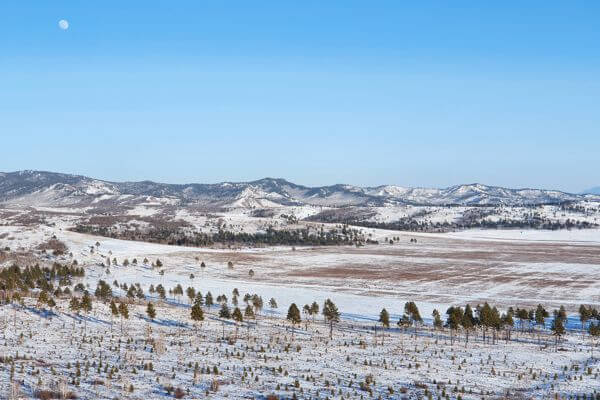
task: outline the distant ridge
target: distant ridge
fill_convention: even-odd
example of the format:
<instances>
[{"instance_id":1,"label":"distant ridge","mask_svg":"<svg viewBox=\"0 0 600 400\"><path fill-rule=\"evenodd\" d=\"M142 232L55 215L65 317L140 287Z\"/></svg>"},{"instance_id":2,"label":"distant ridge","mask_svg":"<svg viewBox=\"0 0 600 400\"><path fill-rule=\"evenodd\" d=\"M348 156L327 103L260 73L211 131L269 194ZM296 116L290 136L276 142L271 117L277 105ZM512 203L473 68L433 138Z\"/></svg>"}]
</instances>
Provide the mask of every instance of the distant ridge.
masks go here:
<instances>
[{"instance_id":1,"label":"distant ridge","mask_svg":"<svg viewBox=\"0 0 600 400\"><path fill-rule=\"evenodd\" d=\"M421 205L463 205L468 206L491 205L505 205L509 206L547 204L600 198L599 194L574 194L553 190L531 189L513 189L486 185L477 183L453 186L441 189L433 188L416 188L387 185L372 187L361 187L344 184L316 187L299 185L280 178L266 178L249 182L227 182L212 184L168 184L149 181L133 182L110 182L77 175L40 171L26 170L0 174L0 202L36 205L58 206L133 205L145 202L150 198L166 199L169 204L208 206L261 208L288 205L307 205L331 207L360 206L389 206L406 204Z\"/></svg>"}]
</instances>

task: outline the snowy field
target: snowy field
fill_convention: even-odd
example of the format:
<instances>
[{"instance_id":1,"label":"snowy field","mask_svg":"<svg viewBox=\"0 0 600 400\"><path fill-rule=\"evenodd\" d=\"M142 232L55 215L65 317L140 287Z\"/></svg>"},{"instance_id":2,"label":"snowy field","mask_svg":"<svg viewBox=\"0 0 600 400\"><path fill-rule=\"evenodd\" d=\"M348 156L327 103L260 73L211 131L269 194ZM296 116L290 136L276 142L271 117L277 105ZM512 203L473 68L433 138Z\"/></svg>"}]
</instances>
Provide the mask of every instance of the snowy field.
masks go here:
<instances>
[{"instance_id":1,"label":"snowy field","mask_svg":"<svg viewBox=\"0 0 600 400\"><path fill-rule=\"evenodd\" d=\"M264 248L216 249L182 247L89 236L54 227L22 227L0 226L0 246L22 251L33 249L54 236L65 243L73 256L63 256L64 261L76 260L87 269L91 286L99 279L108 280L101 265L108 257L117 260L118 265L112 269L120 281L140 284L147 288L158 276L158 270L148 271L142 265L122 267L123 260L162 259L166 273L164 286L189 284L189 274L196 275L195 284L229 292L233 287L252 288L265 297L279 292L283 306L309 298L321 301L328 297L338 298L345 313L369 320L375 317L382 306L388 307L392 313L401 313L401 306L407 301L414 301L429 314L434 307L445 308L451 305L477 304L486 301L507 308L511 306L532 306L543 303L549 307L565 305L570 312L575 312L580 304L600 305L600 230L546 232L542 231L526 231L476 230L445 234L403 233L373 230L374 235L384 238L393 237L398 239L393 245L383 244L360 247L342 246L314 248L268 247ZM101 244L93 254L89 251L97 243ZM233 268L228 268L228 262L233 262ZM202 261L206 267L200 268Z\"/></svg>"},{"instance_id":2,"label":"snowy field","mask_svg":"<svg viewBox=\"0 0 600 400\"><path fill-rule=\"evenodd\" d=\"M435 331L428 327L403 330L396 328L373 330L375 325L344 320L334 326L332 339L320 316L293 327L284 320L261 312L255 320L237 323L217 317L217 307L205 308L205 321L199 325L189 319L189 306L184 303L155 301L156 315L153 320L145 315L145 302L129 302L129 319L112 318L107 305L96 300L90 312L77 314L68 310L66 300L60 300L53 312L40 311L33 301L25 301L23 306L4 306L0 310L4 334L0 344L4 362L0 366L2 398L34 398L42 392L69 393L85 399L220 398L264 398L274 394L277 398L348 399L383 398L426 398L479 399L483 398L540 399L569 396L589 396L600 390L598 357L594 357L592 343L577 333L566 335L556 347L552 336L513 332L511 341L483 342L481 332L472 332L468 344L464 335L452 338L448 330Z\"/></svg>"},{"instance_id":3,"label":"snowy field","mask_svg":"<svg viewBox=\"0 0 600 400\"><path fill-rule=\"evenodd\" d=\"M507 241L524 241L528 242L532 241L551 242L563 242L573 244L581 243L600 244L600 229L568 230L548 231L550 230L520 230L516 229L498 230L489 230L473 229L464 231L449 233L445 236L456 238L477 240L475 239L498 241L496 240Z\"/></svg>"},{"instance_id":4,"label":"snowy field","mask_svg":"<svg viewBox=\"0 0 600 400\"><path fill-rule=\"evenodd\" d=\"M70 310L68 296L55 296L57 304L53 309L37 302L37 288L20 302L0 307L0 323L3 329L0 370L0 398L39 398L46 393L70 393L84 399L225 398L276 398L409 399L566 398L594 394L600 390L599 367L594 344L581 330L576 312L581 303L600 308L600 230L562 231L475 230L442 234L404 233L372 229L363 231L387 244L361 246L239 248L235 249L181 247L97 237L68 231L70 216L58 215L48 225L0 226L0 249L4 249L3 267L8 267L16 259L33 264L51 265L56 262L84 267L85 276L72 278L71 290L78 284L92 294L93 308L88 312ZM557 345L546 320L546 329L521 332L517 323L510 340L505 340L506 330L498 331L498 343L483 342L481 329L472 331L467 344L464 330L454 333L432 329L432 310L439 310L444 320L447 307L481 304L486 301L505 313L509 307L534 307L540 302L550 311L564 304L569 315L566 334ZM194 323L190 318L191 308L185 292L188 287L215 297L226 294L229 308L234 310L233 291L239 291L238 308L245 310L244 294L258 294L265 302L255 318L237 322L219 317L219 305L204 308L204 323ZM332 340L322 315L301 314L302 323L293 328L286 319L289 305L322 304L330 297L341 311L341 322L334 324ZM109 305L93 296L100 279L109 284L116 299L128 304L129 318L111 317ZM396 325L407 301L415 301L426 325L403 330ZM68 251L58 257L39 248L53 238L65 244ZM377 319L382 308L388 309L392 327L383 331ZM127 298L127 288L138 285L146 298ZM229 223L244 229L244 217L232 214ZM145 314L148 301L155 305L157 315L152 319ZM168 291L164 299L150 289L160 285ZM184 295L169 292L179 284ZM276 299L277 309L268 305L270 298Z\"/></svg>"}]
</instances>

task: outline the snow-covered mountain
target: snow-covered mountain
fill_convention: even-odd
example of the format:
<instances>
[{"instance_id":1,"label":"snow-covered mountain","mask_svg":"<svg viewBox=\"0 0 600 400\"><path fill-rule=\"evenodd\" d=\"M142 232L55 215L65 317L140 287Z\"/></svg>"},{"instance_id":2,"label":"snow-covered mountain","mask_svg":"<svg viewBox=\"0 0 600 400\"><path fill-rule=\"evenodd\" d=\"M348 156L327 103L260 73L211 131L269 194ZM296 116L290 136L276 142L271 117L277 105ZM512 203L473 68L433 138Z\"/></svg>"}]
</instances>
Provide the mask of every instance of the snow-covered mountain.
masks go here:
<instances>
[{"instance_id":1,"label":"snow-covered mountain","mask_svg":"<svg viewBox=\"0 0 600 400\"><path fill-rule=\"evenodd\" d=\"M226 182L214 184L167 184L148 181L136 182L108 182L83 176L39 171L19 171L8 173L0 173L0 202L44 206L91 206L101 204L111 205L132 204L147 202L149 198L162 200L165 204L198 205L257 208L286 205L309 205L334 207L357 206L379 206L409 204L422 205L505 205L509 206L556 203L567 201L598 200L600 196L591 194L572 194L559 191L535 189L512 189L478 184L458 185L442 189L428 188L412 188L389 185L374 187L361 187L339 184L330 186L310 187L295 184L282 179L267 178L250 182Z\"/></svg>"}]
</instances>

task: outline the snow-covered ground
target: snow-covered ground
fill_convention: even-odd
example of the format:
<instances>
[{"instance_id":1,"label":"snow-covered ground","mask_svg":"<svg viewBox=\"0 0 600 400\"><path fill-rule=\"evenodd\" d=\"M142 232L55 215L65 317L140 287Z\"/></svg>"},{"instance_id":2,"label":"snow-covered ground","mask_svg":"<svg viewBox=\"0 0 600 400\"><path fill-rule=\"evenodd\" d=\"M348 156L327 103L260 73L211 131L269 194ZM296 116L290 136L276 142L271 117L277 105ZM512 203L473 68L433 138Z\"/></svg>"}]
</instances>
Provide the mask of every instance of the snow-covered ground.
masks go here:
<instances>
[{"instance_id":1,"label":"snow-covered ground","mask_svg":"<svg viewBox=\"0 0 600 400\"><path fill-rule=\"evenodd\" d=\"M474 399L502 397L548 399L556 395L587 395L600 390L599 367L591 342L578 331L577 309L580 304L600 305L600 230L544 231L499 230L474 230L446 233L410 233L361 228L363 234L382 243L368 246L224 248L192 248L97 237L68 231L77 216L53 211L42 224L0 225L0 249L6 249L4 267L11 265L10 254L27 255L43 265L77 262L87 273L72 284L81 283L93 294L99 279L111 284L114 295L122 299L126 292L120 286L139 284L147 299L130 301L130 316L121 335L119 318L112 324L108 306L96 299L91 314L77 316L68 309L68 297L57 298L58 306L51 314L40 311L34 297L25 297L23 305L0 306L0 323L4 333L0 343L0 398L10 398L11 381L24 399L33 397L36 390L54 390L57 383L83 399L112 398L152 399L173 397L172 390L181 387L183 398L263 398L272 393L284 398L391 398L431 398ZM494 344L482 342L481 331L465 345L464 331L458 343L451 344L450 331L435 332L430 328L432 310L438 309L443 316L449 305L475 305L487 301L505 312L510 306L531 308L540 303L550 310L566 305L571 330L557 349L548 330L538 334L513 332L513 341ZM163 302L148 290L160 284L168 290L180 285L217 296L225 294L233 310L232 291L238 288L240 308L245 293L261 295L265 304L257 320L238 326L218 318L218 307L205 308L206 320L201 327L192 324L188 299L169 296ZM250 210L236 209L216 216L177 209L174 216L212 230L215 217L236 231L258 231L270 223L287 224L290 208L281 208L272 217L254 218ZM285 317L292 302L301 307L314 301L321 305L329 297L340 309L342 318L331 339L320 315L298 328L294 335ZM395 327L407 301L415 301L428 327L421 327L416 337ZM54 237L69 249L62 257L40 252L38 247ZM376 346L374 330L381 308L389 310L392 326L382 338L379 325ZM157 307L157 317L152 321L144 314L148 300ZM300 206L293 215L300 216L319 211ZM268 300L276 299L279 307L270 310ZM140 218L151 215L138 207ZM117 263L106 268L106 258ZM159 258L163 266L151 267ZM153 371L143 367L152 361Z\"/></svg>"},{"instance_id":2,"label":"snow-covered ground","mask_svg":"<svg viewBox=\"0 0 600 400\"><path fill-rule=\"evenodd\" d=\"M449 233L444 235L449 237L473 240L510 241L528 242L532 241L551 242L561 242L573 244L582 243L600 244L600 229L578 229L553 231L545 230L521 230L517 229L493 230L472 229L463 231Z\"/></svg>"},{"instance_id":3,"label":"snow-covered ground","mask_svg":"<svg viewBox=\"0 0 600 400\"><path fill-rule=\"evenodd\" d=\"M218 307L205 307L205 321L201 324L191 322L189 306L185 303L153 301L157 315L151 320L146 314L146 302L133 301L128 304L129 318L112 317L106 304L95 300L91 312L77 314L68 310L67 299L59 299L57 308L50 312L44 311L27 298L22 306L7 306L0 308L0 323L4 332L0 345L4 362L0 366L0 392L3 398L34 398L44 391L71 393L82 399L108 399L119 398L144 399L173 398L177 388L182 398L225 399L265 398L268 394L281 398L319 399L334 398L355 399L376 398L390 399L447 398L457 399L506 398L548 399L556 396L588 396L600 389L598 357L591 341L577 333L568 334L555 348L553 336L546 334L512 332L512 341L500 339L497 343L483 342L481 331L471 332L468 344L463 332L457 337L446 329L440 332L427 327L404 330L395 327L373 330L376 324L343 320L333 327L333 338L329 339L329 328L318 315L314 323L310 317L294 328L282 318L263 312L255 319L236 324L218 317Z\"/></svg>"}]
</instances>

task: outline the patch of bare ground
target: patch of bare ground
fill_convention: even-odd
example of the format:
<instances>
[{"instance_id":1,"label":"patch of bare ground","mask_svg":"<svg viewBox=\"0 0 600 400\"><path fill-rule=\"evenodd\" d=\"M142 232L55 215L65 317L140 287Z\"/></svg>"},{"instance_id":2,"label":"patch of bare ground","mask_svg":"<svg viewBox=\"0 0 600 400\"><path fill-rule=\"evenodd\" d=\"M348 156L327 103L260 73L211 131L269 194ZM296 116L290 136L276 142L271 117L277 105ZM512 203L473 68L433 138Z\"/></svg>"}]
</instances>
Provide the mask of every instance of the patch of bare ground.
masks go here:
<instances>
[{"instance_id":1,"label":"patch of bare ground","mask_svg":"<svg viewBox=\"0 0 600 400\"><path fill-rule=\"evenodd\" d=\"M354 254L424 258L439 258L447 260L469 260L492 261L503 261L537 263L557 262L587 264L597 264L600 257L600 246L590 245L569 245L545 243L528 243L481 241L468 241L457 239L429 239L410 246L399 245L379 246L369 246L361 248L343 247L343 253ZM338 252L339 248L324 249L318 248L313 251Z\"/></svg>"},{"instance_id":2,"label":"patch of bare ground","mask_svg":"<svg viewBox=\"0 0 600 400\"><path fill-rule=\"evenodd\" d=\"M66 253L68 249L65 243L55 238L52 238L42 243L37 247L38 250L47 251L51 251L53 255L57 256L62 255Z\"/></svg>"}]
</instances>

